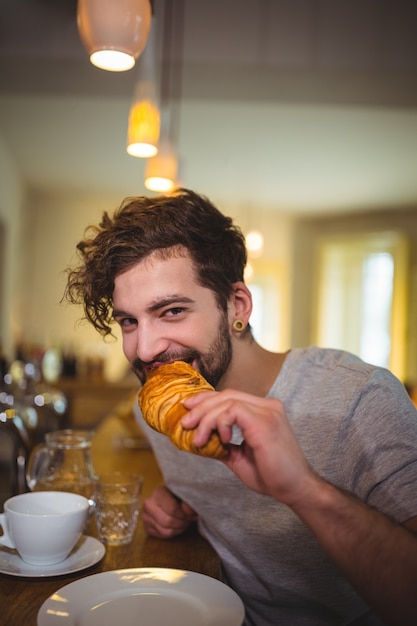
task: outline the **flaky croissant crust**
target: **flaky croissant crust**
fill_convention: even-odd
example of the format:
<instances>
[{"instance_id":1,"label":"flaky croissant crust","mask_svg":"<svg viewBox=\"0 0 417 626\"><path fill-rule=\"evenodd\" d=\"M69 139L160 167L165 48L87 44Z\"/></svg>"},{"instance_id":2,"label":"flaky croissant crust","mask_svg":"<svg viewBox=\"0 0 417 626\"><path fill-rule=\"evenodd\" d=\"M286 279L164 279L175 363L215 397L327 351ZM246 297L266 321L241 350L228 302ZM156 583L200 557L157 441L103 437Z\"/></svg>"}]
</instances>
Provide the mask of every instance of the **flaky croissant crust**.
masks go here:
<instances>
[{"instance_id":1,"label":"flaky croissant crust","mask_svg":"<svg viewBox=\"0 0 417 626\"><path fill-rule=\"evenodd\" d=\"M227 449L222 443L217 433L213 432L208 442L204 446L198 447L193 444L195 429L187 430L182 427L181 420L188 411L181 402L187 397L200 392L214 389L203 376L187 363L182 361L177 361L172 363L163 364L149 374L148 378L138 394L138 403L146 422L155 430L168 436L174 445L180 449L200 455L215 458L224 457L227 453Z\"/></svg>"}]
</instances>

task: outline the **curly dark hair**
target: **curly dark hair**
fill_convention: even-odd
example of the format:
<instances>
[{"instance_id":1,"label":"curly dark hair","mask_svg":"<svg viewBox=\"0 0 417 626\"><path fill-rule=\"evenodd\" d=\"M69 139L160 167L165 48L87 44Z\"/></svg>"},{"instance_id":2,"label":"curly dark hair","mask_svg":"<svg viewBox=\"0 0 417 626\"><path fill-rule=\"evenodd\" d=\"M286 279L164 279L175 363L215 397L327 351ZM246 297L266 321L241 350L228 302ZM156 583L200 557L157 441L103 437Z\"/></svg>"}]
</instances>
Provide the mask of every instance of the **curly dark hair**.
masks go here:
<instances>
[{"instance_id":1,"label":"curly dark hair","mask_svg":"<svg viewBox=\"0 0 417 626\"><path fill-rule=\"evenodd\" d=\"M114 281L116 277L157 250L164 254L174 247L184 247L191 256L199 283L213 291L220 309L226 310L233 283L242 281L247 258L244 236L239 228L233 224L232 219L223 215L207 198L183 187L170 195L163 195L151 198L142 196L126 198L111 218L106 211L99 225L87 227L84 238L77 246L80 262L78 266L67 269L68 280L63 298L70 302L83 305L85 316L100 333L106 336L111 334Z\"/></svg>"}]
</instances>

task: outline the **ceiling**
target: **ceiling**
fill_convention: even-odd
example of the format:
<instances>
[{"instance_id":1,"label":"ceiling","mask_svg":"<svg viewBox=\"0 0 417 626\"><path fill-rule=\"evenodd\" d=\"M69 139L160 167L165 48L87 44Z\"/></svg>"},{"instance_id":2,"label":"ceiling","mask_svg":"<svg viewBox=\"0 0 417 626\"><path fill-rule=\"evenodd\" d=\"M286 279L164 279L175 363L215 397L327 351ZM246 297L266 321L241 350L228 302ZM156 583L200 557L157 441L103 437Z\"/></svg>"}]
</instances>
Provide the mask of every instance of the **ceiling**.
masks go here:
<instances>
[{"instance_id":1,"label":"ceiling","mask_svg":"<svg viewBox=\"0 0 417 626\"><path fill-rule=\"evenodd\" d=\"M181 183L211 197L220 207L238 205L297 214L417 207L417 2L410 0L185 0L183 47L173 52L173 68L181 75L173 96L179 100L178 150L181 158ZM127 155L125 148L128 114L139 69L118 75L93 68L78 36L76 24L76 0L0 0L0 134L29 188L47 192L68 189L88 194L102 192L121 196L149 193L143 186L144 161ZM155 20L162 12L163 0L155 0ZM163 49L159 35L158 51Z\"/></svg>"}]
</instances>

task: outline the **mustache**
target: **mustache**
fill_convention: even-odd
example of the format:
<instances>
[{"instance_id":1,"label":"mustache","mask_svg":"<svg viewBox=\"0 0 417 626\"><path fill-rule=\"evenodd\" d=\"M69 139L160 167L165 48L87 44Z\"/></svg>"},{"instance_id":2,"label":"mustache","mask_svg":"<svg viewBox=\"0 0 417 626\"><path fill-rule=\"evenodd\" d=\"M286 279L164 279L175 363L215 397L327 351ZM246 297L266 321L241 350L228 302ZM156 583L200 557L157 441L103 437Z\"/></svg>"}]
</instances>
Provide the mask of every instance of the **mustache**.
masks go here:
<instances>
[{"instance_id":1,"label":"mustache","mask_svg":"<svg viewBox=\"0 0 417 626\"><path fill-rule=\"evenodd\" d=\"M150 361L145 362L137 357L132 361L131 366L132 370L143 384L146 379L146 371L153 368L156 364L160 365L165 363L169 363L175 361L185 361L189 362L199 358L200 356L199 351L191 350L180 352L174 352L157 355L155 358Z\"/></svg>"}]
</instances>

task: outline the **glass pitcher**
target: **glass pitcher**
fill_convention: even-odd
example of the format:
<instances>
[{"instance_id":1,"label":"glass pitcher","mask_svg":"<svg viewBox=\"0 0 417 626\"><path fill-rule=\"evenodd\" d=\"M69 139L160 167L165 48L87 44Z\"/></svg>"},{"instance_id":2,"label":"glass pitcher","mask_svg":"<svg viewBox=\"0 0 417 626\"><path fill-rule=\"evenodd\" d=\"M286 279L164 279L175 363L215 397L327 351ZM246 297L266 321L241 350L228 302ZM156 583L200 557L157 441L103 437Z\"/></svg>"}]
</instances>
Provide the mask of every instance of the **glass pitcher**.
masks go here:
<instances>
[{"instance_id":1,"label":"glass pitcher","mask_svg":"<svg viewBox=\"0 0 417 626\"><path fill-rule=\"evenodd\" d=\"M73 492L85 496L93 503L94 501L95 486L97 478L94 471L91 456L91 443L94 431L65 429L50 432L45 435L45 444L40 444L34 448L29 457L26 474L27 484L31 491L53 490Z\"/></svg>"}]
</instances>

